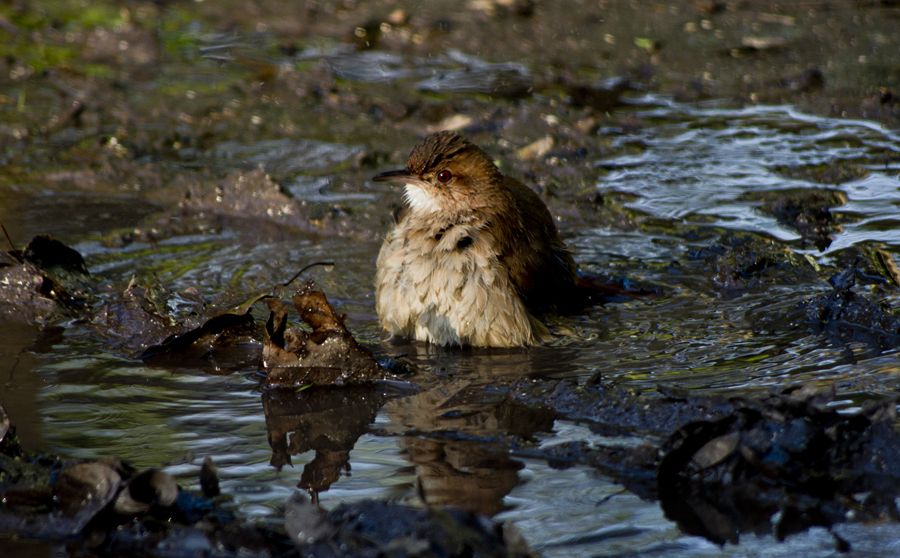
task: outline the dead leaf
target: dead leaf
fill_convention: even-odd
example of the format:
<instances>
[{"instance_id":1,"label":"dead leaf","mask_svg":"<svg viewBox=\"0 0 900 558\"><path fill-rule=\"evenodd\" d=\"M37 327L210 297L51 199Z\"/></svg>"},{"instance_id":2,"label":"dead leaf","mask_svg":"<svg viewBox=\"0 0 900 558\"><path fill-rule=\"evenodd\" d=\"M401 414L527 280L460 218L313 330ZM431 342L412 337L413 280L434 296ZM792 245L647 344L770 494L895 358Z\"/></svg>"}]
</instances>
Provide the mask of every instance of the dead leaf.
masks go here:
<instances>
[{"instance_id":1,"label":"dead leaf","mask_svg":"<svg viewBox=\"0 0 900 558\"><path fill-rule=\"evenodd\" d=\"M266 339L263 350L263 366L268 369L267 382L270 386L285 387L291 386L296 387L307 384L324 385L365 382L383 379L389 375L376 362L369 351L359 345L344 325L343 317L336 314L323 292L313 282L309 282L294 295L292 300L301 318L313 331L307 331L296 328L287 328L288 306L278 299L268 299L270 314L265 327Z\"/></svg>"}]
</instances>

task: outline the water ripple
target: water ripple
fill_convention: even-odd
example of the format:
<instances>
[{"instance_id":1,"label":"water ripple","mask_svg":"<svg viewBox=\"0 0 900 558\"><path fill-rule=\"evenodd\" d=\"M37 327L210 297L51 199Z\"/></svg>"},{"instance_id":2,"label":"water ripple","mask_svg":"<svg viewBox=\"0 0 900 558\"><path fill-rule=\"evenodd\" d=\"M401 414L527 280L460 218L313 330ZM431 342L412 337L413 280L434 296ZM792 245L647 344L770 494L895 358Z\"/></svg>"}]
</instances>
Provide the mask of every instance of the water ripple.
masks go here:
<instances>
[{"instance_id":1,"label":"water ripple","mask_svg":"<svg viewBox=\"0 0 900 558\"><path fill-rule=\"evenodd\" d=\"M610 172L596 186L601 192L614 191L637 195L627 206L664 219L681 219L689 223L758 232L786 241L799 238L795 232L782 226L772 217L759 212L744 194L762 190L784 190L798 188L829 188L845 192L848 202L835 211L863 217L858 222L846 224L843 231L838 233L828 251L833 252L863 242L871 241L900 246L900 238L895 225L900 218L900 180L895 168L900 156L900 135L868 122L828 119L799 114L788 107L751 107L743 109L702 109L668 103L665 107L652 109L640 114L656 119L660 125L616 137L614 146L643 145L645 150L639 154L627 153L597 162ZM821 183L808 179L787 177L777 171L781 168L821 165L840 165L846 163L862 165L869 171L867 176L839 184Z\"/></svg>"}]
</instances>

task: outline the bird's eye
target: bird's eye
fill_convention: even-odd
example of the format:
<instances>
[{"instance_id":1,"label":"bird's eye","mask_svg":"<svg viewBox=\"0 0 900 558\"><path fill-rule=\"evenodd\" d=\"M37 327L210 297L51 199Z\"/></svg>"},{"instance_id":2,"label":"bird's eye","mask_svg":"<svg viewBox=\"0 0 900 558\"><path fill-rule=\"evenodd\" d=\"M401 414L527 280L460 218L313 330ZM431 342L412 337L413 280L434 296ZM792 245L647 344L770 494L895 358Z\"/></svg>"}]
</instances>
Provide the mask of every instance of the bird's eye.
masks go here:
<instances>
[{"instance_id":1,"label":"bird's eye","mask_svg":"<svg viewBox=\"0 0 900 558\"><path fill-rule=\"evenodd\" d=\"M446 183L450 181L453 175L450 171L445 169L438 172L437 177L438 181L442 183Z\"/></svg>"}]
</instances>

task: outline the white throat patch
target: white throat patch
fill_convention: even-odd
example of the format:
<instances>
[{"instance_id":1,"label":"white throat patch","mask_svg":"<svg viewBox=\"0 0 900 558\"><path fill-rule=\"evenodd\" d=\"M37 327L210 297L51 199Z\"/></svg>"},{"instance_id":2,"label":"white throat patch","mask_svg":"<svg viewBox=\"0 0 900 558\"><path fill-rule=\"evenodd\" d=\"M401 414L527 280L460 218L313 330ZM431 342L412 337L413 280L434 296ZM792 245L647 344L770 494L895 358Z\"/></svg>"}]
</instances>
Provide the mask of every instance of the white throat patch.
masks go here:
<instances>
[{"instance_id":1,"label":"white throat patch","mask_svg":"<svg viewBox=\"0 0 900 558\"><path fill-rule=\"evenodd\" d=\"M404 197L407 203L414 212L421 213L432 213L440 211L441 207L438 199L420 186L415 184L407 183L405 186L405 193Z\"/></svg>"}]
</instances>

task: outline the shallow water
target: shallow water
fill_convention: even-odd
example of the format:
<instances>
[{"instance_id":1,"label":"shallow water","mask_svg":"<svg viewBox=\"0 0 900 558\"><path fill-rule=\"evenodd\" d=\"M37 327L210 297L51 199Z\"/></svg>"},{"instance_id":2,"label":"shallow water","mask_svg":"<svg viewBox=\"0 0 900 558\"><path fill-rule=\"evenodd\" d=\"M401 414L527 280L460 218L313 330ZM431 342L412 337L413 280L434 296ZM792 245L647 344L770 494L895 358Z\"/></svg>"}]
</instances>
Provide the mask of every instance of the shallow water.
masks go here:
<instances>
[{"instance_id":1,"label":"shallow water","mask_svg":"<svg viewBox=\"0 0 900 558\"><path fill-rule=\"evenodd\" d=\"M349 437L326 411L310 414L305 427L336 438L349 454L349 466L324 467L337 481L318 495L323 506L368 498L417 501L417 483L423 483L449 503L471 503L517 525L534 548L548 556L592 555L693 556L818 555L831 552L834 538L817 528L779 544L769 536L744 535L740 545L722 548L679 532L654 502L643 501L590 468L551 469L546 463L508 455L501 445L488 441L513 427L493 408L497 402L451 398L498 377L588 377L599 373L606 379L651 390L660 382L701 390L744 394L804 383L835 384L848 410L864 398L895 393L900 387L898 354L835 346L797 324L766 323L765 316L789 313L809 292L788 283L729 297L712 288L704 266L672 268L688 251L709 244L708 238L687 241L678 228L753 231L795 245L800 236L764 213L744 193L780 189L825 188L844 192L848 202L835 211L849 217L825 253L803 247L812 261L826 262L839 250L861 243L881 243L898 262L900 209L900 137L874 124L807 116L782 106L739 110L681 105L661 99L644 99L631 110L653 123L635 131L600 130L614 139L611 153L590 163L607 172L596 184L597 192L628 194L627 207L672 224L669 231L624 230L602 225L561 229L585 269L617 271L635 279L666 286L663 297L607 305L552 323L559 336L551 346L512 352L464 352L381 345L373 307L371 283L380 230L361 241L293 233L271 236L227 222L219 234L180 236L158 242L111 249L93 239L76 243L94 274L115 285L134 275L151 275L176 292L188 288L240 297L282 279L297 263L328 259L340 262L334 272L311 271L359 339L381 353L405 353L419 368L428 388L423 394L364 405ZM273 467L265 404L255 366L217 376L214 370L152 368L113 352L82 325L73 324L55 337L3 326L4 400L28 446L72 457L120 456L140 467L164 465L186 485L195 487L202 458L212 456L220 471L223 492L234 496L243 515L275 521L314 455L311 451L292 456L293 466ZM380 204L394 195L382 189L336 187L330 169L353 157L359 148L320 142L282 141L245 145L230 141L212 151L228 168L261 165L287 185L292 195L314 201ZM67 236L87 230L82 223L58 221L57 212L74 209L102 215L89 220L99 233L120 225L106 214L130 220L133 203L107 198L95 203L90 196L55 197L47 205L38 194L22 202L30 208L21 229ZM861 555L895 555L900 534L897 525L836 527ZM519 416L544 444L583 439L595 444L632 443L636 440L600 438L580 425ZM865 169L864 176L835 185L784 177L776 167L846 163ZM421 436L430 432L463 432L460 440ZM641 146L638 154L619 153L619 146ZM462 420L446 413L456 407L465 409ZM315 164L296 156L313 151Z\"/></svg>"},{"instance_id":2,"label":"shallow water","mask_svg":"<svg viewBox=\"0 0 900 558\"><path fill-rule=\"evenodd\" d=\"M659 120L659 125L636 133L624 133L616 140L620 143L642 143L645 147L644 153L605 160L599 163L611 171L599 186L601 190L623 191L640 197L629 206L658 217L765 234L783 241L796 241L800 235L761 212L747 194L801 188L827 188L845 193L848 201L834 211L850 220L832 240L826 254L863 242L878 241L895 247L900 245L896 218L900 203L897 176L900 165L900 135L870 122L828 119L801 114L789 107L758 106L735 110L671 105L646 111L643 116ZM786 166L849 165L868 171L864 176L836 184L822 184L808 179L792 178L777 170Z\"/></svg>"}]
</instances>

